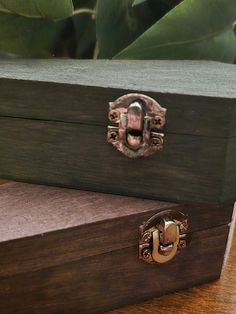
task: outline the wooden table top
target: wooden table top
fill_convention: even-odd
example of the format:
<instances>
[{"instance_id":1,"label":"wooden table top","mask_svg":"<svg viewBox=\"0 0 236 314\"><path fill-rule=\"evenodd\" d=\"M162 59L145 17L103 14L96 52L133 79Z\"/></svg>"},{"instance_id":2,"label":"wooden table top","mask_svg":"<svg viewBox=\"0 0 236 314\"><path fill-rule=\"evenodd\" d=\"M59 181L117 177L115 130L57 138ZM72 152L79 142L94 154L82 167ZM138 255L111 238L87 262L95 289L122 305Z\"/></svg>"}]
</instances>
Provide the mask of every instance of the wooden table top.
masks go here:
<instances>
[{"instance_id":1,"label":"wooden table top","mask_svg":"<svg viewBox=\"0 0 236 314\"><path fill-rule=\"evenodd\" d=\"M183 314L192 314L197 312L199 314L236 314L236 231L234 234L232 246L229 257L222 275L218 281L208 284L203 285L179 292L151 300L151 301L140 304L127 307L107 313L108 314L152 314L157 313L164 314L168 313ZM0 179L0 184L4 184L6 181ZM211 265L206 265L206 269Z\"/></svg>"}]
</instances>

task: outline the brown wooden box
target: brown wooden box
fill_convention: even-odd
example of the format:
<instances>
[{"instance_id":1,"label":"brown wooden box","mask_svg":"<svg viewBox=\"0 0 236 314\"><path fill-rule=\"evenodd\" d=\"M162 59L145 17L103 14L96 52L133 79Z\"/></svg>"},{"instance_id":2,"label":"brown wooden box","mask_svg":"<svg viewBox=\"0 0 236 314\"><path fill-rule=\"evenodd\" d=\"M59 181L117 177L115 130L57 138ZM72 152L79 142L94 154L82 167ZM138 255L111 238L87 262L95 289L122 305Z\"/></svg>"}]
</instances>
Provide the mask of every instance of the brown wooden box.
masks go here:
<instances>
[{"instance_id":1,"label":"brown wooden box","mask_svg":"<svg viewBox=\"0 0 236 314\"><path fill-rule=\"evenodd\" d=\"M193 206L183 205L75 190L17 183L9 183L0 187L0 314L55 313L99 313L128 304L139 302L174 291L217 279L221 273L226 247L233 206ZM165 264L148 264L138 258L139 225L155 214L166 209L182 212L188 216L189 224L187 247L180 252L174 259Z\"/></svg>"},{"instance_id":2,"label":"brown wooden box","mask_svg":"<svg viewBox=\"0 0 236 314\"><path fill-rule=\"evenodd\" d=\"M0 60L0 177L18 181L75 188L117 194L177 202L223 204L234 202L236 198L236 73L234 65L201 61L112 61L98 60L94 61L62 60L21 60ZM115 124L108 120L109 102L113 102L119 97L130 93L144 94L159 102L161 106L167 109L165 126L162 131L164 135L164 145L162 151L145 158L130 159L119 152L107 141L107 126Z\"/></svg>"}]
</instances>

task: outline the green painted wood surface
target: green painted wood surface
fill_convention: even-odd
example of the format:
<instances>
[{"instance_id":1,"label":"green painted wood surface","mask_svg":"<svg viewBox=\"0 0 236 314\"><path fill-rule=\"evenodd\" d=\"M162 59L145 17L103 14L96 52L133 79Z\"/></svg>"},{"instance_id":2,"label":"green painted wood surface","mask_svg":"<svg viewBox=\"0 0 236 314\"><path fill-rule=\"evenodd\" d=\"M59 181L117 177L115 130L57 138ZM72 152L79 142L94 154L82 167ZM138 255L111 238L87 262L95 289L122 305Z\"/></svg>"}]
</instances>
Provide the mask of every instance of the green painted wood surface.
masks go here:
<instances>
[{"instance_id":1,"label":"green painted wood surface","mask_svg":"<svg viewBox=\"0 0 236 314\"><path fill-rule=\"evenodd\" d=\"M107 125L108 102L114 100L124 94L131 92L141 92L155 98L164 107L168 108L167 124L164 132L171 133L178 133L221 137L236 136L236 88L236 69L234 65L211 62L183 61L109 61L41 60L0 60L0 116L9 116L83 123L90 124Z\"/></svg>"},{"instance_id":2,"label":"green painted wood surface","mask_svg":"<svg viewBox=\"0 0 236 314\"><path fill-rule=\"evenodd\" d=\"M163 152L146 159L128 159L115 150L106 143L106 128L101 126L93 126L77 124L2 117L0 121L0 177L30 182L72 187L105 192L187 202L209 202L216 203L234 201L235 197L235 175L236 168L234 162L228 173L224 174L227 149L227 139L173 134L168 134L165 139L165 148ZM223 193L224 179L232 180Z\"/></svg>"},{"instance_id":3,"label":"green painted wood surface","mask_svg":"<svg viewBox=\"0 0 236 314\"><path fill-rule=\"evenodd\" d=\"M236 139L234 138L229 139L227 144L226 161L226 167L224 175L223 189L222 193L223 193L225 200L233 196L231 195L235 195L236 187Z\"/></svg>"},{"instance_id":4,"label":"green painted wood surface","mask_svg":"<svg viewBox=\"0 0 236 314\"><path fill-rule=\"evenodd\" d=\"M224 203L236 200L236 166L235 162L236 152L236 77L235 66L213 62L173 61L131 61L127 62L113 61L35 60L0 60L0 177L45 184L80 188L105 192L176 201ZM124 157L106 142L107 115L109 102L128 92L142 92L154 98L167 108L167 124L164 130L165 136L164 151L151 157L135 160Z\"/></svg>"}]
</instances>

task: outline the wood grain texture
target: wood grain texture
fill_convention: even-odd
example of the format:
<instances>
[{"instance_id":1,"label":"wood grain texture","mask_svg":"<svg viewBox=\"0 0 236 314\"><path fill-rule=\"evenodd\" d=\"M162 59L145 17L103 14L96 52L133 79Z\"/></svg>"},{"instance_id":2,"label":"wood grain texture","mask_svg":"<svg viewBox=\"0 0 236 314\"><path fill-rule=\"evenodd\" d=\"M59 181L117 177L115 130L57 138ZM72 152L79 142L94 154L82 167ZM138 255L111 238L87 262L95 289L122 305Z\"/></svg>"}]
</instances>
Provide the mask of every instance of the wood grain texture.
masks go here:
<instances>
[{"instance_id":1,"label":"wood grain texture","mask_svg":"<svg viewBox=\"0 0 236 314\"><path fill-rule=\"evenodd\" d=\"M14 313L83 313L98 313L132 303L140 302L160 295L217 279L220 275L227 238L228 226L222 226L192 234L192 242L185 251L168 264L164 265L149 265L137 259L137 246L127 248L63 264L53 267L44 268L36 271L13 275L0 277L0 307L1 313L7 314ZM21 254L17 262L19 270L24 263L25 256ZM206 263L212 266L206 272ZM11 252L7 252L10 257Z\"/></svg>"},{"instance_id":2,"label":"wood grain texture","mask_svg":"<svg viewBox=\"0 0 236 314\"><path fill-rule=\"evenodd\" d=\"M125 88L147 90L156 92L157 91L168 93L203 95L212 97L235 98L236 96L235 86L236 80L234 65L216 62L202 61L156 61L152 60L144 61L130 61L88 60L78 61L80 60L59 59L49 60L9 59L0 61L0 76L3 78L19 80L27 80L45 82L63 83L90 86L95 86L109 88Z\"/></svg>"},{"instance_id":3,"label":"wood grain texture","mask_svg":"<svg viewBox=\"0 0 236 314\"><path fill-rule=\"evenodd\" d=\"M223 194L225 199L227 199L229 196L234 194L236 190L236 162L235 164L236 157L235 159L236 153L236 141L233 139L229 139L227 145L226 162L226 166L224 178L223 189Z\"/></svg>"},{"instance_id":4,"label":"wood grain texture","mask_svg":"<svg viewBox=\"0 0 236 314\"><path fill-rule=\"evenodd\" d=\"M226 204L236 200L236 163L234 162L236 154L236 93L235 89L236 77L235 66L213 62L181 61L115 61L35 60L0 60L0 177L10 179L52 185L71 187L111 193L183 202L214 203ZM142 92L158 100L162 106L167 108L167 124L164 131L165 135L164 152L145 159L129 160L116 151L106 140L108 102L128 92Z\"/></svg>"},{"instance_id":5,"label":"wood grain texture","mask_svg":"<svg viewBox=\"0 0 236 314\"><path fill-rule=\"evenodd\" d=\"M106 143L106 128L101 126L93 126L70 123L63 123L47 121L40 121L25 119L15 119L0 117L0 173L2 178L51 185L72 187L103 192L183 202L212 203L232 203L235 199L235 183L236 163L233 162L235 154L234 150L227 151L227 140L222 138L215 138L174 134L165 135L165 147L162 153L150 157L146 159L128 159L115 150L112 146ZM225 173L226 153L228 153L232 162L229 159L230 171ZM232 139L232 144L236 143L236 139Z\"/></svg>"},{"instance_id":6,"label":"wood grain texture","mask_svg":"<svg viewBox=\"0 0 236 314\"><path fill-rule=\"evenodd\" d=\"M235 89L236 79L235 66L213 62L179 61L109 61L101 60L97 61L53 60L0 60L0 89L1 93L0 108L0 116L8 116L81 123L100 125L107 125L107 119L108 103L124 94L132 92L139 92L147 94L155 99L168 110L168 122L165 128L165 133L191 134L218 137L236 136L236 126L234 122L236 117L235 102L236 94Z\"/></svg>"},{"instance_id":7,"label":"wood grain texture","mask_svg":"<svg viewBox=\"0 0 236 314\"><path fill-rule=\"evenodd\" d=\"M76 227L76 228L98 223L103 221L119 219L121 217L127 217L137 215L148 215L153 211L158 211L170 208L181 207L177 204L150 200L139 199L130 197L121 197L114 195L99 193L95 193L77 190L20 183L13 183L11 182L0 187L0 201L1 205L0 210L0 238L2 242L44 234L50 231L64 230ZM222 214L223 220L226 223L230 221L232 209L230 205ZM216 218L207 223L208 227L220 224L220 220ZM215 209L220 211L221 207L219 206ZM203 206L202 216L206 207ZM214 210L214 206L210 206L212 211ZM197 227L195 223L194 227L195 231ZM200 215L197 211L195 215Z\"/></svg>"},{"instance_id":8,"label":"wood grain texture","mask_svg":"<svg viewBox=\"0 0 236 314\"><path fill-rule=\"evenodd\" d=\"M0 185L4 184L8 182L7 180L0 179Z\"/></svg>"},{"instance_id":9,"label":"wood grain texture","mask_svg":"<svg viewBox=\"0 0 236 314\"><path fill-rule=\"evenodd\" d=\"M0 236L0 310L2 314L63 313L100 313L127 304L133 303L216 279L220 276L229 229L228 224L231 220L232 207L205 207L181 205L87 192L34 185L13 183L0 186L1 221ZM189 216L190 230L189 246L169 263L164 265L150 265L138 260L138 226L154 213L167 208L180 209ZM212 265L206 272L206 264Z\"/></svg>"},{"instance_id":10,"label":"wood grain texture","mask_svg":"<svg viewBox=\"0 0 236 314\"><path fill-rule=\"evenodd\" d=\"M197 206L183 205L111 195L74 190L18 183L10 183L0 187L0 237L1 241L0 250L0 276L11 275L53 266L82 259L86 257L109 252L136 245L138 241L138 227L142 222L147 220L156 212L171 208L179 210L189 217L189 234L206 229L228 224L232 215L232 205L227 207L215 206ZM20 270L15 261L21 256L22 264ZM32 254L30 247L34 247L34 254ZM4 252L12 252L9 256ZM91 238L91 234L97 236ZM80 252L74 249L79 248Z\"/></svg>"},{"instance_id":11,"label":"wood grain texture","mask_svg":"<svg viewBox=\"0 0 236 314\"><path fill-rule=\"evenodd\" d=\"M142 304L130 306L107 313L105 314L154 314L152 313L161 314L171 313L180 314L190 314L194 313L205 314L236 314L236 267L235 269L236 261L236 231L234 235L231 252L223 273L222 272L221 278L213 283L202 285L183 291L157 298Z\"/></svg>"}]
</instances>

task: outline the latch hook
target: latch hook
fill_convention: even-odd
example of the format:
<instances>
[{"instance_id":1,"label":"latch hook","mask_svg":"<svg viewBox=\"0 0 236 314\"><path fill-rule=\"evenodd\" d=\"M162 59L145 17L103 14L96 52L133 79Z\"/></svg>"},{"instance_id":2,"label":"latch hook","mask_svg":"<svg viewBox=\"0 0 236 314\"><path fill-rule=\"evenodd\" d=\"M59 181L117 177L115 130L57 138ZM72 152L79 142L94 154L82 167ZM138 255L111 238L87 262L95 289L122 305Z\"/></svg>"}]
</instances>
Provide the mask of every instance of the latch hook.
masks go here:
<instances>
[{"instance_id":1,"label":"latch hook","mask_svg":"<svg viewBox=\"0 0 236 314\"><path fill-rule=\"evenodd\" d=\"M186 247L186 232L188 228L188 224L187 217L183 213L176 211L164 211L154 216L147 222L140 226L139 257L146 262L151 263L165 263L173 259L180 250Z\"/></svg>"}]
</instances>

